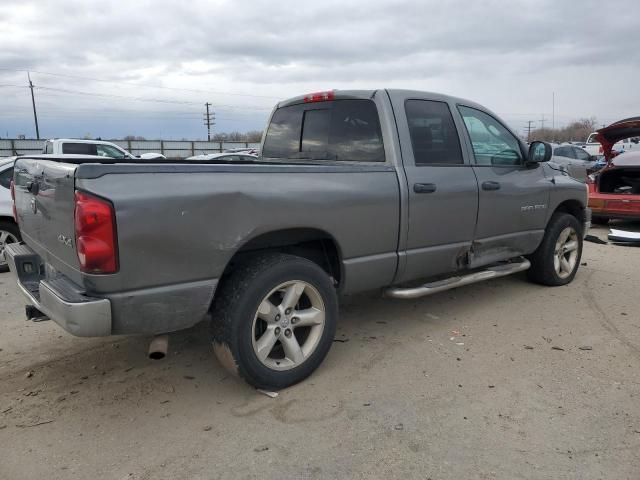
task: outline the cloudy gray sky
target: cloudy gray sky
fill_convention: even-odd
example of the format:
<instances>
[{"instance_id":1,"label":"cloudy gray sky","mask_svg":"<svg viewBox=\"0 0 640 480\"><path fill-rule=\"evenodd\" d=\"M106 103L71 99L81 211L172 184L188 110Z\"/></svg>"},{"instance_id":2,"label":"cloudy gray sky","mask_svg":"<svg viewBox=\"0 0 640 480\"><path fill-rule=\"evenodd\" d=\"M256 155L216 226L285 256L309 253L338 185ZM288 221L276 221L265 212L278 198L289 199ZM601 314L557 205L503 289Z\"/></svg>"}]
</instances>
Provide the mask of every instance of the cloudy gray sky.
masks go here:
<instances>
[{"instance_id":1,"label":"cloudy gray sky","mask_svg":"<svg viewBox=\"0 0 640 480\"><path fill-rule=\"evenodd\" d=\"M218 131L262 129L272 105L278 100L312 91L332 89L400 87L440 92L470 98L501 114L512 127L522 133L528 120L552 122L552 95L555 91L555 122L557 127L577 118L595 116L601 124L640 113L640 91L635 87L640 70L640 2L636 0L508 0L323 1L319 2L248 0L225 1L205 0L173 1L0 0L0 137L22 134L35 137L26 69L32 72L42 137L92 135L112 138L132 134L153 138L201 138L207 134L201 120L206 100L214 105Z\"/></svg>"}]
</instances>

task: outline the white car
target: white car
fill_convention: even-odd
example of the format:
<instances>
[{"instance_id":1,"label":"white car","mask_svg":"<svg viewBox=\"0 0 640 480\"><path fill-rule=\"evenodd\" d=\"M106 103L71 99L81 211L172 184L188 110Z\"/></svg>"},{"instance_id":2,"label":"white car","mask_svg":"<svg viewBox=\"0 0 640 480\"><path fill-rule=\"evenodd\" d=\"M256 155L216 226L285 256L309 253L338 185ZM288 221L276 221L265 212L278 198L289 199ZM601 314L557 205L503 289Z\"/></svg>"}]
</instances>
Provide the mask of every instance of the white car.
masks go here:
<instances>
[{"instance_id":1,"label":"white car","mask_svg":"<svg viewBox=\"0 0 640 480\"><path fill-rule=\"evenodd\" d=\"M588 154L594 157L599 157L603 156L603 149L601 144L596 139L597 132L593 132L588 136L584 149ZM628 138L621 140L614 144L613 149L619 152L622 151L626 151L634 149L640 149L640 145L638 143L637 138Z\"/></svg>"},{"instance_id":2,"label":"white car","mask_svg":"<svg viewBox=\"0 0 640 480\"><path fill-rule=\"evenodd\" d=\"M42 151L43 154L50 154L59 155L68 154L85 155L105 157L117 159L143 159L147 160L164 159L167 157L159 153L145 153L137 157L133 155L114 143L98 140L70 139L51 139L46 141Z\"/></svg>"},{"instance_id":3,"label":"white car","mask_svg":"<svg viewBox=\"0 0 640 480\"><path fill-rule=\"evenodd\" d=\"M186 160L204 161L217 160L224 162L238 162L247 161L251 162L257 158L257 156L249 154L243 153L238 153L226 152L224 153L220 153L204 154L193 156L186 158Z\"/></svg>"},{"instance_id":4,"label":"white car","mask_svg":"<svg viewBox=\"0 0 640 480\"><path fill-rule=\"evenodd\" d=\"M7 271L7 264L4 258L4 249L7 244L17 242L21 240L19 229L13 218L13 204L10 192L10 184L13 177L14 164L16 156L7 158L0 158L0 272Z\"/></svg>"}]
</instances>

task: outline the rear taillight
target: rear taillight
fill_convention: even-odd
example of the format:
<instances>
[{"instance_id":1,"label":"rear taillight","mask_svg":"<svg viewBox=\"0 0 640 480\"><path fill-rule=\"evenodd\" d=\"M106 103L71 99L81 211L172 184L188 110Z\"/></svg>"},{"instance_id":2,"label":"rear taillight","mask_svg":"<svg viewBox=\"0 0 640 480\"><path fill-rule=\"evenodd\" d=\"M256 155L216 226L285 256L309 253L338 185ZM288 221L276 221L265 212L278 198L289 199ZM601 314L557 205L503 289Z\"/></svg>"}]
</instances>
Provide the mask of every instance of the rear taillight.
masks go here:
<instances>
[{"instance_id":1,"label":"rear taillight","mask_svg":"<svg viewBox=\"0 0 640 480\"><path fill-rule=\"evenodd\" d=\"M14 220L17 224L18 220L17 211L16 207L15 198L15 185L13 180L11 180L10 185L10 190L12 202L12 211Z\"/></svg>"},{"instance_id":2,"label":"rear taillight","mask_svg":"<svg viewBox=\"0 0 640 480\"><path fill-rule=\"evenodd\" d=\"M118 261L115 216L113 205L105 200L76 190L75 197L75 224L76 246L81 272L101 274L114 273L118 270Z\"/></svg>"},{"instance_id":3,"label":"rear taillight","mask_svg":"<svg viewBox=\"0 0 640 480\"><path fill-rule=\"evenodd\" d=\"M304 100L305 103L321 102L326 101L330 101L335 99L335 91L327 91L325 92L318 92L305 95Z\"/></svg>"}]
</instances>

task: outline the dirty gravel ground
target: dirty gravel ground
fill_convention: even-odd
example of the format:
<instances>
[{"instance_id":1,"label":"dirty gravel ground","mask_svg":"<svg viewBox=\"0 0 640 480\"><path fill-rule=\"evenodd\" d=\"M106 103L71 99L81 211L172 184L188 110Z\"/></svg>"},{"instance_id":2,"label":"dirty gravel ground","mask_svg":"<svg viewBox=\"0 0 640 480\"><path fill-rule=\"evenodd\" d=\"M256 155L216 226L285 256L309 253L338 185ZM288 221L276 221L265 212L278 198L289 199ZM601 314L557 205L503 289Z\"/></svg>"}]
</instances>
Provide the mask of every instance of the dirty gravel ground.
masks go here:
<instances>
[{"instance_id":1,"label":"dirty gravel ground","mask_svg":"<svg viewBox=\"0 0 640 480\"><path fill-rule=\"evenodd\" d=\"M170 357L160 362L145 359L148 338L81 339L68 335L51 322L36 324L23 321L23 303L7 273L0 276L0 479L46 479L387 478L476 479L640 479L640 296L638 292L640 249L585 243L583 265L572 285L553 289L528 284L523 275L475 285L414 301L392 301L365 294L342 302L338 338L322 367L311 378L271 399L227 375L213 358L204 325L171 336ZM605 239L605 228L591 230Z\"/></svg>"}]
</instances>

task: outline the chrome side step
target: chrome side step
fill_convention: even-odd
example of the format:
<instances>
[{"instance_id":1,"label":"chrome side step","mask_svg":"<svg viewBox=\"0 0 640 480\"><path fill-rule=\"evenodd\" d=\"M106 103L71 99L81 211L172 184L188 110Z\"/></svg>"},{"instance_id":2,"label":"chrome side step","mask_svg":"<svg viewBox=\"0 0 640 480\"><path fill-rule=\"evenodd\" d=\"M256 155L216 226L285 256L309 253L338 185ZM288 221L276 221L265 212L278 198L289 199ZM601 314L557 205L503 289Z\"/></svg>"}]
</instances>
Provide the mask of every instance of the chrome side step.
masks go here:
<instances>
[{"instance_id":1,"label":"chrome side step","mask_svg":"<svg viewBox=\"0 0 640 480\"><path fill-rule=\"evenodd\" d=\"M496 265L489 267L484 270L460 276L451 277L446 279L425 284L421 286L408 288L395 286L384 289L384 296L393 298L404 299L412 299L421 297L462 286L509 275L526 270L531 266L529 260L522 258L519 262L505 263Z\"/></svg>"}]
</instances>

